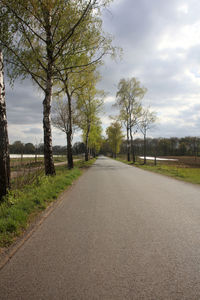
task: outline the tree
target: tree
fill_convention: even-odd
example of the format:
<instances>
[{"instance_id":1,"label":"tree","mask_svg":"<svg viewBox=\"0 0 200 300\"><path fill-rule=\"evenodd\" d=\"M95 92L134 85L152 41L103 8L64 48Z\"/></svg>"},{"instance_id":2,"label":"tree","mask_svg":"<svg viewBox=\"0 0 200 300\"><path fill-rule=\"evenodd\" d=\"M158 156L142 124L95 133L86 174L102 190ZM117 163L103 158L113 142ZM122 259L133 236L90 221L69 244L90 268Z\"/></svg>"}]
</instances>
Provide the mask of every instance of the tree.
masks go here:
<instances>
[{"instance_id":1,"label":"tree","mask_svg":"<svg viewBox=\"0 0 200 300\"><path fill-rule=\"evenodd\" d=\"M13 57L9 61L13 67L11 73L14 78L18 76L25 77L30 76L37 85L41 88L44 93L43 110L44 146L45 171L46 175L51 175L55 174L55 170L53 161L52 148L51 119L50 120L53 83L57 78L59 68L62 64L63 57L73 58L74 52L79 42L76 38L87 34L86 26L91 27L87 20L91 20L91 16L97 15L100 11L109 1L103 0L74 1L70 0L69 1L61 0L57 1L53 0L46 0L42 1L38 0L17 0L2 0L1 5L9 10L13 22L17 27L17 35L13 38L12 43L8 43L7 39L0 37L1 42L8 51L9 55ZM76 67L73 60L68 59L69 64L65 68L69 70ZM80 55L83 49L78 48Z\"/></svg>"},{"instance_id":2,"label":"tree","mask_svg":"<svg viewBox=\"0 0 200 300\"><path fill-rule=\"evenodd\" d=\"M35 150L36 150L34 145L31 143L26 143L24 146L24 153L27 154L35 154Z\"/></svg>"},{"instance_id":3,"label":"tree","mask_svg":"<svg viewBox=\"0 0 200 300\"><path fill-rule=\"evenodd\" d=\"M81 128L83 133L83 138L85 145L85 160L88 161L89 157L89 139L92 126L98 124L99 120L98 115L101 110L103 103L102 98L104 94L103 92L96 89L95 86L98 79L99 78L98 73L93 72L87 73L87 77L84 76L83 80L87 83L81 87L83 88L79 90L77 106L79 117L79 128Z\"/></svg>"},{"instance_id":4,"label":"tree","mask_svg":"<svg viewBox=\"0 0 200 300\"><path fill-rule=\"evenodd\" d=\"M116 158L117 153L119 153L121 143L122 143L123 136L122 132L121 125L118 121L114 122L106 129L106 133L108 137L108 141L110 145L114 158Z\"/></svg>"},{"instance_id":5,"label":"tree","mask_svg":"<svg viewBox=\"0 0 200 300\"><path fill-rule=\"evenodd\" d=\"M85 153L85 144L82 142L76 142L73 146L73 153L76 155Z\"/></svg>"},{"instance_id":6,"label":"tree","mask_svg":"<svg viewBox=\"0 0 200 300\"><path fill-rule=\"evenodd\" d=\"M9 150L8 148L9 144L7 126L6 108L5 95L4 71L3 58L3 53L0 44L0 202L2 201L2 197L5 196L10 186L10 163Z\"/></svg>"},{"instance_id":7,"label":"tree","mask_svg":"<svg viewBox=\"0 0 200 300\"><path fill-rule=\"evenodd\" d=\"M68 167L69 169L73 168L72 143L72 137L73 137L72 133L73 133L75 129L75 124L77 123L76 119L75 108L74 106L73 108L71 102L66 101L59 98L57 101L54 101L53 106L53 111L52 122L54 126L66 134L67 146L67 155Z\"/></svg>"},{"instance_id":8,"label":"tree","mask_svg":"<svg viewBox=\"0 0 200 300\"><path fill-rule=\"evenodd\" d=\"M7 124L6 103L5 96L5 92L4 69L4 59L3 52L5 50L0 40L0 201L1 203L3 198L7 193L7 192L10 187L10 163L9 148L9 144ZM10 25L10 21L7 10L0 7L0 38L7 39L8 43L11 39L11 34L9 34L8 29Z\"/></svg>"},{"instance_id":9,"label":"tree","mask_svg":"<svg viewBox=\"0 0 200 300\"><path fill-rule=\"evenodd\" d=\"M93 157L97 157L96 156L99 152L101 147L102 141L102 129L100 120L97 118L96 122L91 125L90 133L88 143L88 145L91 150Z\"/></svg>"},{"instance_id":10,"label":"tree","mask_svg":"<svg viewBox=\"0 0 200 300\"><path fill-rule=\"evenodd\" d=\"M134 78L128 79L121 79L118 85L118 90L116 95L117 97L117 101L115 105L120 108L119 118L123 123L126 129L127 143L127 160L130 161L130 152L132 152L132 159L134 163L135 161L135 154L133 142L134 127L136 128L141 111L141 100L144 96L145 92L146 94L147 89L141 86L140 81L133 77Z\"/></svg>"},{"instance_id":11,"label":"tree","mask_svg":"<svg viewBox=\"0 0 200 300\"><path fill-rule=\"evenodd\" d=\"M143 135L144 139L144 164L146 164L146 143L147 131L152 128L152 127L156 120L156 113L152 111L151 112L149 108L146 108L142 109L141 115L139 123L139 128Z\"/></svg>"}]
</instances>

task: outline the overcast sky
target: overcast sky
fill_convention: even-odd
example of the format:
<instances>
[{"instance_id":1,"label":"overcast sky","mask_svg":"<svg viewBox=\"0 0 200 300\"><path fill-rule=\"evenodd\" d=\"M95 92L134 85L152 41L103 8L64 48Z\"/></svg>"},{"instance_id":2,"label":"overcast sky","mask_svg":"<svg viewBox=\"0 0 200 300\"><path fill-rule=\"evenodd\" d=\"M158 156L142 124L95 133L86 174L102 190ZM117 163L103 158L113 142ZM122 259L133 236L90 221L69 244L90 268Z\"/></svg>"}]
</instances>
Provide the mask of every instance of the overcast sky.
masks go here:
<instances>
[{"instance_id":1,"label":"overcast sky","mask_svg":"<svg viewBox=\"0 0 200 300\"><path fill-rule=\"evenodd\" d=\"M200 8L200 0L114 0L109 9L105 11L103 17L104 30L114 36L113 44L123 48L123 55L121 60L114 61L109 58L105 58L105 63L101 70L102 79L98 86L109 94L105 99L104 112L101 119L105 129L110 123L109 115L116 113L112 106L114 102L118 83L121 78L127 78L136 77L148 90L143 100L144 105L149 106L157 112L158 120L155 128L148 133L150 137L194 136L200 136L200 20L199 16ZM42 104L43 94L27 80L21 83L17 82L12 90L6 81L6 95L9 137L11 143L18 139L24 142L41 143L43 138L42 119ZM65 136L53 129L53 145L66 145ZM80 140L79 133L75 133L74 141Z\"/></svg>"}]
</instances>

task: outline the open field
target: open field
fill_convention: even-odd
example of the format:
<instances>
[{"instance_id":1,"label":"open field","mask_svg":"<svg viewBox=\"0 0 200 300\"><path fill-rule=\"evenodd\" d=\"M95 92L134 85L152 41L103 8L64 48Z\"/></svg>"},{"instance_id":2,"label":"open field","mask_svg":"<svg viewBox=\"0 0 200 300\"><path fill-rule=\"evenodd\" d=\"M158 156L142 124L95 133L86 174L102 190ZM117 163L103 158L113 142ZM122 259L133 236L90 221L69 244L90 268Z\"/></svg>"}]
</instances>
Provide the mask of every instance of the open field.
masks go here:
<instances>
[{"instance_id":1,"label":"open field","mask_svg":"<svg viewBox=\"0 0 200 300\"><path fill-rule=\"evenodd\" d=\"M44 165L44 158L42 157L36 157L38 158L32 157L24 157L20 158L11 158L10 162L11 170L12 171L20 171L24 169L34 168L39 167L43 167ZM54 163L67 162L67 159L65 155L55 155L54 158ZM75 160L80 159L84 159L83 155L74 155L73 158Z\"/></svg>"},{"instance_id":2,"label":"open field","mask_svg":"<svg viewBox=\"0 0 200 300\"><path fill-rule=\"evenodd\" d=\"M154 160L147 160L147 161L146 165L143 164L143 160L139 158L136 159L136 164L135 162L134 166L150 171L169 176L181 180L192 183L199 184L200 184L200 159L199 157L177 156L169 156L164 158L175 159L179 159L176 161L157 161L157 165L154 165ZM132 162L127 161L125 156L120 156L117 160L121 161L128 164L132 165Z\"/></svg>"},{"instance_id":3,"label":"open field","mask_svg":"<svg viewBox=\"0 0 200 300\"><path fill-rule=\"evenodd\" d=\"M23 157L21 158L11 158L10 162L11 168L11 170L19 170L21 168L37 167L43 165L44 163L44 158L42 157L36 157L38 158L32 157ZM66 156L54 156L54 162L62 162L66 161Z\"/></svg>"},{"instance_id":4,"label":"open field","mask_svg":"<svg viewBox=\"0 0 200 300\"><path fill-rule=\"evenodd\" d=\"M94 158L88 162L80 161L75 162L75 168L69 171L65 166L56 166L56 176L44 176L44 171L41 169L39 173L30 174L29 179L27 176L14 179L12 182L12 188L8 196L0 206L0 247L4 247L10 245L16 237L20 235L28 226L31 220L49 205L53 201L58 197L60 193L73 183L74 180L82 174L82 169L91 165L95 160Z\"/></svg>"}]
</instances>

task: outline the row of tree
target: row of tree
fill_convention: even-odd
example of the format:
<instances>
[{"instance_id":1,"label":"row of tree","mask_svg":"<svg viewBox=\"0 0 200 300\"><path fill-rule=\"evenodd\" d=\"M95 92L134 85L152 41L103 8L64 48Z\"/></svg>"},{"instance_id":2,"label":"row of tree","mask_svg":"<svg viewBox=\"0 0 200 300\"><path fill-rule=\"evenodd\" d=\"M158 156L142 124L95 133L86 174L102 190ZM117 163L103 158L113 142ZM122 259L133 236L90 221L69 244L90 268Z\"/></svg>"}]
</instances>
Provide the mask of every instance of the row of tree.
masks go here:
<instances>
[{"instance_id":1,"label":"row of tree","mask_svg":"<svg viewBox=\"0 0 200 300\"><path fill-rule=\"evenodd\" d=\"M200 147L200 138L196 137L186 137L182 138L172 137L170 138L147 138L146 143L147 154L150 156L181 156L185 155L192 156L197 156L199 155ZM135 139L134 143L137 155L143 155L143 140L141 139ZM125 141L120 150L122 152L120 153L125 153L126 143Z\"/></svg>"},{"instance_id":2,"label":"row of tree","mask_svg":"<svg viewBox=\"0 0 200 300\"><path fill-rule=\"evenodd\" d=\"M43 107L44 151L45 171L46 175L54 175L55 171L53 159L51 121L51 110L52 96L55 95L60 98L66 97L68 109L67 138L68 158L69 168L73 167L73 160L71 148L72 135L73 131L73 99L77 96L79 111L84 113L79 114L83 124L78 126L83 127L86 143L89 143L89 137L88 132L92 130L92 116L88 117L86 110L91 110L91 104L88 100L88 91L93 100L96 96L94 84L97 77L96 68L101 62L104 54L114 54L114 49L111 44L111 38L103 32L102 28L101 13L102 9L107 6L110 0L35 0L1 0L0 5L0 200L6 194L10 184L10 175L6 110L5 97L4 70L4 63L9 77L12 81L17 78L30 78L44 94ZM92 82L90 88L87 84ZM85 108L82 107L86 100Z\"/></svg>"},{"instance_id":3,"label":"row of tree","mask_svg":"<svg viewBox=\"0 0 200 300\"><path fill-rule=\"evenodd\" d=\"M44 144L42 143L34 145L35 144L29 143L23 143L20 141L15 141L14 143L9 145L9 150L10 154L32 154L36 155L38 154L42 155L44 152ZM85 152L85 144L82 142L77 142L73 144L72 150L73 154L77 155L80 154L84 154ZM65 146L56 145L51 147L54 155L66 155L67 151L67 147ZM92 152L92 147L91 150Z\"/></svg>"},{"instance_id":4,"label":"row of tree","mask_svg":"<svg viewBox=\"0 0 200 300\"><path fill-rule=\"evenodd\" d=\"M140 81L134 77L129 79L121 79L118 85L118 90L116 96L116 103L113 105L119 109L119 113L116 117L112 117L116 120L107 128L106 132L108 137L108 142L112 151L114 158L120 150L120 146L122 142L123 138L123 128L126 133L126 146L127 160L130 161L131 159L130 157L132 153L132 158L133 164L135 161L135 146L134 135L140 130L144 137L143 141L143 145L144 163L146 163L146 148L147 132L152 126L156 120L156 114L149 107L147 108L143 107L142 100L144 96L147 91L147 89L141 85Z\"/></svg>"},{"instance_id":5,"label":"row of tree","mask_svg":"<svg viewBox=\"0 0 200 300\"><path fill-rule=\"evenodd\" d=\"M146 151L146 155L155 157L162 156L194 156L196 157L200 155L200 138L196 137L186 137L182 138L172 137L170 138L146 138L146 149L144 149L144 139L138 138L134 139L134 143L135 153L136 156L144 156L144 152ZM127 154L127 146L128 142L124 138L120 124L116 122L111 125L113 126L108 127L108 139L104 139L101 149L101 153L105 155L111 154L114 157L116 157L116 154Z\"/></svg>"}]
</instances>

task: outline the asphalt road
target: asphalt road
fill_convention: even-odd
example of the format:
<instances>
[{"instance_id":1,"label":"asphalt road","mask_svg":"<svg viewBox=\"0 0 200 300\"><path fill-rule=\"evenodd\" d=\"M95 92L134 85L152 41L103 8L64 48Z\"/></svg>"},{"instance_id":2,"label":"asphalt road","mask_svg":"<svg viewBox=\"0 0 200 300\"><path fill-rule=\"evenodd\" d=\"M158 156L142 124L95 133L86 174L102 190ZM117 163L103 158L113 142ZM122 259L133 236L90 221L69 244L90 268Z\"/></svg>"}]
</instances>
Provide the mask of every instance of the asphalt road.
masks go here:
<instances>
[{"instance_id":1,"label":"asphalt road","mask_svg":"<svg viewBox=\"0 0 200 300\"><path fill-rule=\"evenodd\" d=\"M23 299L27 300L36 299L87 299L104 299L108 300L117 299L150 299L154 300L165 299L196 300L200 299L200 187L194 185L181 182L166 177L141 170L110 159L101 157L96 161L95 165L86 172L65 195L64 199L35 232L16 253L0 272L0 299Z\"/></svg>"}]
</instances>

